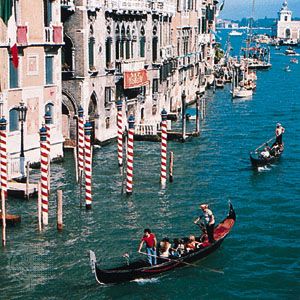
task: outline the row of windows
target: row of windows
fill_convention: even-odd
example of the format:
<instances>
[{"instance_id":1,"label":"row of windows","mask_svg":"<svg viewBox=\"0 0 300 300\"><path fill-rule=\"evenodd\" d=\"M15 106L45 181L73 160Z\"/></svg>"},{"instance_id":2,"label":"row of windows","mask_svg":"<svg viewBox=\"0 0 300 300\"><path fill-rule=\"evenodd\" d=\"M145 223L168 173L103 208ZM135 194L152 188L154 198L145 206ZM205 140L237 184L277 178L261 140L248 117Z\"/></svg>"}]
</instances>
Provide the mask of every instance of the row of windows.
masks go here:
<instances>
[{"instance_id":1,"label":"row of windows","mask_svg":"<svg viewBox=\"0 0 300 300\"><path fill-rule=\"evenodd\" d=\"M19 129L19 115L18 108L14 108L9 111L9 131L11 132L20 130ZM48 103L45 107L45 112L47 112L51 117L51 124L53 124L54 109L54 105L52 103Z\"/></svg>"},{"instance_id":2,"label":"row of windows","mask_svg":"<svg viewBox=\"0 0 300 300\"><path fill-rule=\"evenodd\" d=\"M12 58L10 58L9 63L9 87L12 88L16 88L20 87L19 76L19 68L16 68L14 67ZM52 56L46 56L45 59L45 83L46 85L53 84L53 67L54 57Z\"/></svg>"}]
</instances>

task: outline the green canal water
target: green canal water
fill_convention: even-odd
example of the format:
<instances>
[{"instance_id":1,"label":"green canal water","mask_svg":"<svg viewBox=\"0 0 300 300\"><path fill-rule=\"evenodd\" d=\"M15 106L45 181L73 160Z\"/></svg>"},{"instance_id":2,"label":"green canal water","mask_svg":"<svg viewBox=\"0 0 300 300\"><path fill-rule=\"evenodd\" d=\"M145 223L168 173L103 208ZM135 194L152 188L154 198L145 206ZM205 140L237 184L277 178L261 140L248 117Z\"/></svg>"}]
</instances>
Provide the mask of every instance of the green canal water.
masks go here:
<instances>
[{"instance_id":1,"label":"green canal water","mask_svg":"<svg viewBox=\"0 0 300 300\"><path fill-rule=\"evenodd\" d=\"M208 94L207 115L201 126L201 136L185 143L169 142L168 149L175 152L174 182L161 191L159 183L160 143L135 142L134 157L134 193L130 198L121 194L122 177L117 164L116 143L94 151L93 176L93 207L90 212L80 208L80 190L74 183L74 163L71 154L66 154L64 163L52 166L52 194L50 204L49 227L41 233L37 232L36 200L9 199L9 212L22 214L22 223L17 227L7 229L7 248L0 248L0 299L208 299L299 299L300 289L299 241L300 189L299 185L300 165L300 136L299 131L300 117L300 65L291 65L292 72L284 72L283 68L291 59L272 49L273 68L267 72L259 72L257 89L251 100L242 101L230 100L229 87ZM129 252L131 259L138 258L136 250L144 228L149 226L159 238L185 236L198 231L192 221L198 214L198 204L202 202L210 203L218 222L226 215L228 198L232 201L238 216L235 227L219 249L204 260L197 263L197 267L184 267L150 280L143 280L112 286L99 286L89 268L88 249L94 250L102 267L112 267L124 262L122 254ZM286 129L284 137L286 148L280 163L255 172L250 166L249 151L273 136L276 122L281 122ZM55 223L55 189L62 189L64 196L64 230L58 234ZM191 120L189 131L196 126Z\"/></svg>"}]
</instances>

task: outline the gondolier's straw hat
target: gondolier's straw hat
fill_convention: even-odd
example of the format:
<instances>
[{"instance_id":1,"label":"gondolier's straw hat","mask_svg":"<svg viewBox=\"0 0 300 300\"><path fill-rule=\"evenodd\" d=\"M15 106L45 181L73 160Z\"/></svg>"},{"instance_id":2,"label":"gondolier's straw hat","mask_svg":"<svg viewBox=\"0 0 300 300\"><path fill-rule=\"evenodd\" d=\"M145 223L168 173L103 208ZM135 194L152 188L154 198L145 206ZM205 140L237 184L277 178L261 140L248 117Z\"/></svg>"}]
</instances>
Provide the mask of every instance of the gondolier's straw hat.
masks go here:
<instances>
[{"instance_id":1,"label":"gondolier's straw hat","mask_svg":"<svg viewBox=\"0 0 300 300\"><path fill-rule=\"evenodd\" d=\"M200 207L201 209L205 209L208 208L208 204L201 204Z\"/></svg>"}]
</instances>

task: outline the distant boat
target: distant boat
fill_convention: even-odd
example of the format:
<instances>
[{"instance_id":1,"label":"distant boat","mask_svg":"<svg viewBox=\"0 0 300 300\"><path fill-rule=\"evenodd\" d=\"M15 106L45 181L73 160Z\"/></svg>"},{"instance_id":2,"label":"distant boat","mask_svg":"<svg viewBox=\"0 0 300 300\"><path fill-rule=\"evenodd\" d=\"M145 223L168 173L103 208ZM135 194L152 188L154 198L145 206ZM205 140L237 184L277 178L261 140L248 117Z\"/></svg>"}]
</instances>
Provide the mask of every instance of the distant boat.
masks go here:
<instances>
[{"instance_id":1,"label":"distant boat","mask_svg":"<svg viewBox=\"0 0 300 300\"><path fill-rule=\"evenodd\" d=\"M275 50L280 50L280 46L276 45L275 48Z\"/></svg>"},{"instance_id":2,"label":"distant boat","mask_svg":"<svg viewBox=\"0 0 300 300\"><path fill-rule=\"evenodd\" d=\"M287 47L289 48L285 50L285 55L296 55L296 54L295 50L291 47Z\"/></svg>"},{"instance_id":3,"label":"distant boat","mask_svg":"<svg viewBox=\"0 0 300 300\"><path fill-rule=\"evenodd\" d=\"M240 36L244 33L234 30L233 30L228 34L231 36Z\"/></svg>"},{"instance_id":4,"label":"distant boat","mask_svg":"<svg viewBox=\"0 0 300 300\"><path fill-rule=\"evenodd\" d=\"M286 66L284 69L284 71L289 72L291 72L291 70L289 66Z\"/></svg>"},{"instance_id":5,"label":"distant boat","mask_svg":"<svg viewBox=\"0 0 300 300\"><path fill-rule=\"evenodd\" d=\"M235 98L250 98L253 94L253 90L251 89L247 89L243 87L238 87L234 89L232 93L232 97Z\"/></svg>"},{"instance_id":6,"label":"distant boat","mask_svg":"<svg viewBox=\"0 0 300 300\"><path fill-rule=\"evenodd\" d=\"M298 64L298 59L294 58L293 57L290 61L291 63Z\"/></svg>"}]
</instances>

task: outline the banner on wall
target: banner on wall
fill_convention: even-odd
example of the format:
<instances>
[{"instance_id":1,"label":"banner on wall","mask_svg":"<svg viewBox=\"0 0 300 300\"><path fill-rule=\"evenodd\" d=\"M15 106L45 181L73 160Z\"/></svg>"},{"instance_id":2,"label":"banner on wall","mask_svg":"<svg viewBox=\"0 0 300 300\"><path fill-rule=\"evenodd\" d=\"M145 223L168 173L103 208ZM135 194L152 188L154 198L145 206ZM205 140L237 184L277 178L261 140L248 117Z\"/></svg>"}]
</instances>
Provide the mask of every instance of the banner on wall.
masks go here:
<instances>
[{"instance_id":1,"label":"banner on wall","mask_svg":"<svg viewBox=\"0 0 300 300\"><path fill-rule=\"evenodd\" d=\"M144 70L134 71L125 71L124 74L124 89L129 89L141 87L147 85L149 82L147 75L147 70L143 69Z\"/></svg>"}]
</instances>

